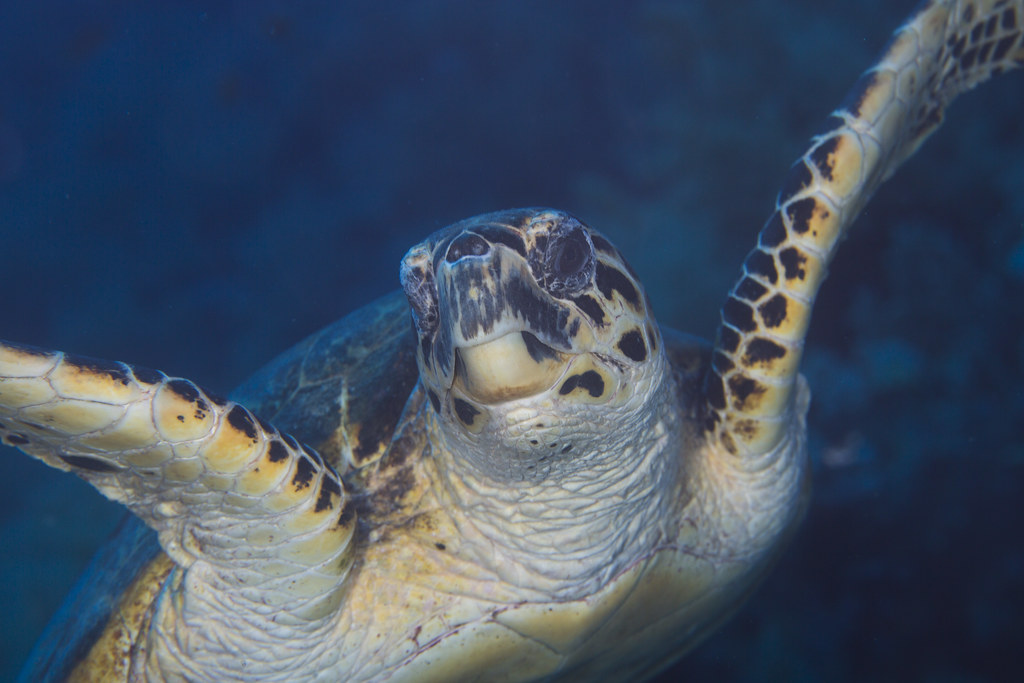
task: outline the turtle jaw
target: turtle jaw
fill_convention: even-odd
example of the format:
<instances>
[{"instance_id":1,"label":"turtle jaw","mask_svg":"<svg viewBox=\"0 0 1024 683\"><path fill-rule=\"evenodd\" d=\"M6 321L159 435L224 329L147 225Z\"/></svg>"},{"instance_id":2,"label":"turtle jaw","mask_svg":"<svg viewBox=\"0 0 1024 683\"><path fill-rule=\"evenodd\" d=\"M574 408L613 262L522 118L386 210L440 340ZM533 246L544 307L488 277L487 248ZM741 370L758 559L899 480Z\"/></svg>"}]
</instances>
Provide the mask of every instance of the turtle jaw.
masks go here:
<instances>
[{"instance_id":1,"label":"turtle jaw","mask_svg":"<svg viewBox=\"0 0 1024 683\"><path fill-rule=\"evenodd\" d=\"M536 395L553 387L565 373L572 354L559 351L544 343L528 330L510 332L479 344L455 348L455 371L452 384L476 402L489 405Z\"/></svg>"}]
</instances>

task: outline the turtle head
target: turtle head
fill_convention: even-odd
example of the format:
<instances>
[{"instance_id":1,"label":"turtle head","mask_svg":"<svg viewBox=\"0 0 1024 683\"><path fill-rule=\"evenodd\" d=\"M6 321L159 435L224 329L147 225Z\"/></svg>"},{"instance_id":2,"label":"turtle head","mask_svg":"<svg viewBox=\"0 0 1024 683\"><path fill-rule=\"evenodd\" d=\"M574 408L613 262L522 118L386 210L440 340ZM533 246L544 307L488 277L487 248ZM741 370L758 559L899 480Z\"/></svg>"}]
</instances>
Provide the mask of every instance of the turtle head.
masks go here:
<instances>
[{"instance_id":1,"label":"turtle head","mask_svg":"<svg viewBox=\"0 0 1024 683\"><path fill-rule=\"evenodd\" d=\"M517 451L571 447L571 440L550 438L542 432L582 419L597 420L601 409L621 411L624 405L645 400L641 394L652 389L652 378L660 372L655 361L661 357L658 335L643 290L630 268L607 240L570 215L548 209L524 209L477 216L441 230L409 251L402 262L401 281L412 310L421 380L433 406L442 419L468 435L490 435L490 448L510 446Z\"/></svg>"}]
</instances>

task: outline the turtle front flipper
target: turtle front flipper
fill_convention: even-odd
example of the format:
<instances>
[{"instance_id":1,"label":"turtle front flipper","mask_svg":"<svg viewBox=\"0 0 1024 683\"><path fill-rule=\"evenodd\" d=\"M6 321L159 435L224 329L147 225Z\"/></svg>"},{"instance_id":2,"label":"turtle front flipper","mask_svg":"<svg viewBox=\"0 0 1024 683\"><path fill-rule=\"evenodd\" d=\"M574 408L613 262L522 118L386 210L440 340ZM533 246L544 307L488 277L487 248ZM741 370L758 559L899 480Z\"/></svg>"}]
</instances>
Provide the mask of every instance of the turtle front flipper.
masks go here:
<instances>
[{"instance_id":1,"label":"turtle front flipper","mask_svg":"<svg viewBox=\"0 0 1024 683\"><path fill-rule=\"evenodd\" d=\"M335 653L317 647L317 634L331 628L351 559L351 540L355 524L355 511L335 470L315 452L257 419L244 406L207 394L187 380L168 377L159 372L0 342L0 439L57 468L75 472L113 500L120 501L158 533L162 547L180 568L159 595L148 634L135 645L131 656L145 657L148 670L163 672L169 678L224 680L241 678L239 667L266 672L322 668Z\"/></svg>"},{"instance_id":2,"label":"turtle front flipper","mask_svg":"<svg viewBox=\"0 0 1024 683\"><path fill-rule=\"evenodd\" d=\"M864 74L788 174L777 197L775 211L761 231L757 247L747 256L741 276L725 302L705 394L712 418L708 424L724 447L734 455L751 456L773 452L792 429L794 412L805 410L807 400L795 400L800 358L814 300L842 237L876 188L894 172L941 123L945 108L959 95L991 77L1024 63L1024 2L1004 0L935 0L926 3L897 31L878 62Z\"/></svg>"}]
</instances>

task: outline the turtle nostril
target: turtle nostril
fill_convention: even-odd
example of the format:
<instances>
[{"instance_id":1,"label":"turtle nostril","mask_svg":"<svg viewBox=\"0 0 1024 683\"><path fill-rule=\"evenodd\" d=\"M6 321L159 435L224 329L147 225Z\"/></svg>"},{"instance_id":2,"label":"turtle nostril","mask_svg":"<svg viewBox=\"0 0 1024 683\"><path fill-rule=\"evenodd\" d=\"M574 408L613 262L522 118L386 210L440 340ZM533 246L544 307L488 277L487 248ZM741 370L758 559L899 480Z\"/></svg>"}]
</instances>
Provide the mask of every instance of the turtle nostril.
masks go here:
<instances>
[{"instance_id":1,"label":"turtle nostril","mask_svg":"<svg viewBox=\"0 0 1024 683\"><path fill-rule=\"evenodd\" d=\"M453 241L449 247L446 256L446 262L453 263L466 256L482 256L488 253L490 246L482 237L472 233L465 233Z\"/></svg>"}]
</instances>

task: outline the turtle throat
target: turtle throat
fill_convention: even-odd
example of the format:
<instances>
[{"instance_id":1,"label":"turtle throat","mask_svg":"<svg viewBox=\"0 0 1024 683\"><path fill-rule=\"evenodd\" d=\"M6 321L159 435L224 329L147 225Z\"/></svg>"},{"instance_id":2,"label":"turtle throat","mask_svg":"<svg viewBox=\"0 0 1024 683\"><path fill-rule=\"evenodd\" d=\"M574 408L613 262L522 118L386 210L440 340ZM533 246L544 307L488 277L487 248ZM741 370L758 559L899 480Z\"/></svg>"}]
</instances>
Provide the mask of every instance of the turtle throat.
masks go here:
<instances>
[{"instance_id":1,"label":"turtle throat","mask_svg":"<svg viewBox=\"0 0 1024 683\"><path fill-rule=\"evenodd\" d=\"M545 344L529 331L514 331L480 344L457 348L455 352L455 385L469 397L483 404L493 404L538 394L553 387L564 373L570 354L558 351Z\"/></svg>"}]
</instances>

